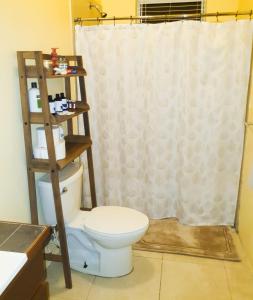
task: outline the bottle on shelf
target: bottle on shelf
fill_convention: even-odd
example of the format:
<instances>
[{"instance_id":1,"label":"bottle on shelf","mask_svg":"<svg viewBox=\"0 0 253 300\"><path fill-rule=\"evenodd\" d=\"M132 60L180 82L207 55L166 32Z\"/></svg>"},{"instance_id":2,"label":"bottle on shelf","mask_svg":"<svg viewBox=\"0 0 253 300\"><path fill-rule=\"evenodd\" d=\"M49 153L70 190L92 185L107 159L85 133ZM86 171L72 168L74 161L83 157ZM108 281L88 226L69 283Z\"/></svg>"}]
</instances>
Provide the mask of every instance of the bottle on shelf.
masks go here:
<instances>
[{"instance_id":1,"label":"bottle on shelf","mask_svg":"<svg viewBox=\"0 0 253 300\"><path fill-rule=\"evenodd\" d=\"M60 57L58 61L58 70L59 68L58 72L63 75L67 74L67 70L68 66L67 61L65 57Z\"/></svg>"},{"instance_id":2,"label":"bottle on shelf","mask_svg":"<svg viewBox=\"0 0 253 300\"><path fill-rule=\"evenodd\" d=\"M71 109L72 109L72 101L71 100L67 100L68 104L68 108Z\"/></svg>"},{"instance_id":3,"label":"bottle on shelf","mask_svg":"<svg viewBox=\"0 0 253 300\"><path fill-rule=\"evenodd\" d=\"M50 48L52 49L51 56L52 68L55 69L53 68L58 67L58 55L56 50L59 48Z\"/></svg>"},{"instance_id":4,"label":"bottle on shelf","mask_svg":"<svg viewBox=\"0 0 253 300\"><path fill-rule=\"evenodd\" d=\"M40 96L40 92L38 88L37 89L37 84L36 82L32 82L31 84L31 88L28 90L29 104L30 112L42 112L42 105Z\"/></svg>"},{"instance_id":5,"label":"bottle on shelf","mask_svg":"<svg viewBox=\"0 0 253 300\"><path fill-rule=\"evenodd\" d=\"M56 96L54 100L55 100L55 109L56 113L61 113L63 111L62 106L62 100L59 95L60 94L56 94Z\"/></svg>"},{"instance_id":6,"label":"bottle on shelf","mask_svg":"<svg viewBox=\"0 0 253 300\"><path fill-rule=\"evenodd\" d=\"M48 99L49 103L50 111L51 114L55 115L56 111L55 106L55 101L52 96L53 95L48 95Z\"/></svg>"},{"instance_id":7,"label":"bottle on shelf","mask_svg":"<svg viewBox=\"0 0 253 300\"><path fill-rule=\"evenodd\" d=\"M68 108L71 109L76 109L76 102L74 101L68 100Z\"/></svg>"},{"instance_id":8,"label":"bottle on shelf","mask_svg":"<svg viewBox=\"0 0 253 300\"><path fill-rule=\"evenodd\" d=\"M62 101L62 107L63 111L67 111L68 109L68 102L66 101L68 101L64 94L65 93L60 93L60 97Z\"/></svg>"}]
</instances>

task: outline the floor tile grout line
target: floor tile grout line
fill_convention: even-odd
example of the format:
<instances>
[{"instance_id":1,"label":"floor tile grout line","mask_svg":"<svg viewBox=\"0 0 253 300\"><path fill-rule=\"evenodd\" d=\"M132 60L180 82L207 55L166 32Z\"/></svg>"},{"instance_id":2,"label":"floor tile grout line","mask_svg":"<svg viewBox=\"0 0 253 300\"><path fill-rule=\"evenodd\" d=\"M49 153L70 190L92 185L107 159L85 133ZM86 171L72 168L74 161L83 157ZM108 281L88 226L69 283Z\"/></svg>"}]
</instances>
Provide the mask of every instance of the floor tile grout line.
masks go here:
<instances>
[{"instance_id":1,"label":"floor tile grout line","mask_svg":"<svg viewBox=\"0 0 253 300\"><path fill-rule=\"evenodd\" d=\"M161 292L162 279L163 271L163 259L164 255L162 254L161 266L160 277L159 292L159 298L158 299L160 300Z\"/></svg>"},{"instance_id":2,"label":"floor tile grout line","mask_svg":"<svg viewBox=\"0 0 253 300\"><path fill-rule=\"evenodd\" d=\"M225 274L227 287L229 292L230 298L230 300L233 300L232 291L230 284L230 281L228 271L226 266L226 262L224 260L223 262L223 266Z\"/></svg>"},{"instance_id":3,"label":"floor tile grout line","mask_svg":"<svg viewBox=\"0 0 253 300\"><path fill-rule=\"evenodd\" d=\"M85 300L88 300L92 287L95 281L97 276L94 275L88 290L87 297L86 296Z\"/></svg>"},{"instance_id":4,"label":"floor tile grout line","mask_svg":"<svg viewBox=\"0 0 253 300\"><path fill-rule=\"evenodd\" d=\"M149 256L135 255L133 256L136 257L142 257L152 259L158 260L162 260L162 258Z\"/></svg>"}]
</instances>

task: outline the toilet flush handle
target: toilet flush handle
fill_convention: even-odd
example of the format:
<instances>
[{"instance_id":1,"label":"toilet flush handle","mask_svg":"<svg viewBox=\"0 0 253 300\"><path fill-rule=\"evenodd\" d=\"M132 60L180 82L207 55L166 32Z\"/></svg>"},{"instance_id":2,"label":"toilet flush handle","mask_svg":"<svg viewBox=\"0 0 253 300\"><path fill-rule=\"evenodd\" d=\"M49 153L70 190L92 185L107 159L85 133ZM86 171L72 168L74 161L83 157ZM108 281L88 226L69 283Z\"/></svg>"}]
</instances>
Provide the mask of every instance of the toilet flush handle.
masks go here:
<instances>
[{"instance_id":1,"label":"toilet flush handle","mask_svg":"<svg viewBox=\"0 0 253 300\"><path fill-rule=\"evenodd\" d=\"M68 188L66 187L64 187L61 192L61 194L63 194L67 192L68 190Z\"/></svg>"}]
</instances>

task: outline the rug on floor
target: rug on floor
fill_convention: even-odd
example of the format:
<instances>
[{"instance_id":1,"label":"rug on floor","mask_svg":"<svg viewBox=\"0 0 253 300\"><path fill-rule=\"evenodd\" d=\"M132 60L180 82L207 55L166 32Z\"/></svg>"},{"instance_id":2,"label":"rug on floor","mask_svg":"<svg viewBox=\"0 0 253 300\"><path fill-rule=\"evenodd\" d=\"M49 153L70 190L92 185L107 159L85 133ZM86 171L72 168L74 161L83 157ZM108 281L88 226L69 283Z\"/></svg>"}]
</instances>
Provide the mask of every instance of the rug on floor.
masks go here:
<instances>
[{"instance_id":1,"label":"rug on floor","mask_svg":"<svg viewBox=\"0 0 253 300\"><path fill-rule=\"evenodd\" d=\"M152 220L150 222L150 227L142 239L134 245L134 249L139 250L177 254L188 255L209 258L219 259L233 261L241 261L236 250L231 233L231 229L227 226L188 226L180 224L176 218L168 218L170 219Z\"/></svg>"}]
</instances>

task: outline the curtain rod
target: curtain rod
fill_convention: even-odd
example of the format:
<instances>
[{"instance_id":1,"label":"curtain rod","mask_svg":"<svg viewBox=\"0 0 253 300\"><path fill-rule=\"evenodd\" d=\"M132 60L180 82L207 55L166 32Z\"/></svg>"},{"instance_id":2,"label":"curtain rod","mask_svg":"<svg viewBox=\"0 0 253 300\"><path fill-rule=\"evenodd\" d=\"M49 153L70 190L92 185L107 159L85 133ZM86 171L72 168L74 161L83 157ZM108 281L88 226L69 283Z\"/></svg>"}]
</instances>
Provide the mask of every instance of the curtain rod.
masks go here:
<instances>
[{"instance_id":1,"label":"curtain rod","mask_svg":"<svg viewBox=\"0 0 253 300\"><path fill-rule=\"evenodd\" d=\"M164 15L148 16L138 16L120 17L98 18L75 18L74 21L76 23L80 23L90 21L96 22L107 21L114 21L128 20L132 22L132 21L141 20L164 20L183 19L181 20L188 19L206 17L214 17L218 18L224 16L235 16L236 20L238 16L243 16L248 15L251 20L253 14L253 10L249 11L225 12L206 13L190 14L174 14L172 15L168 14Z\"/></svg>"}]
</instances>

